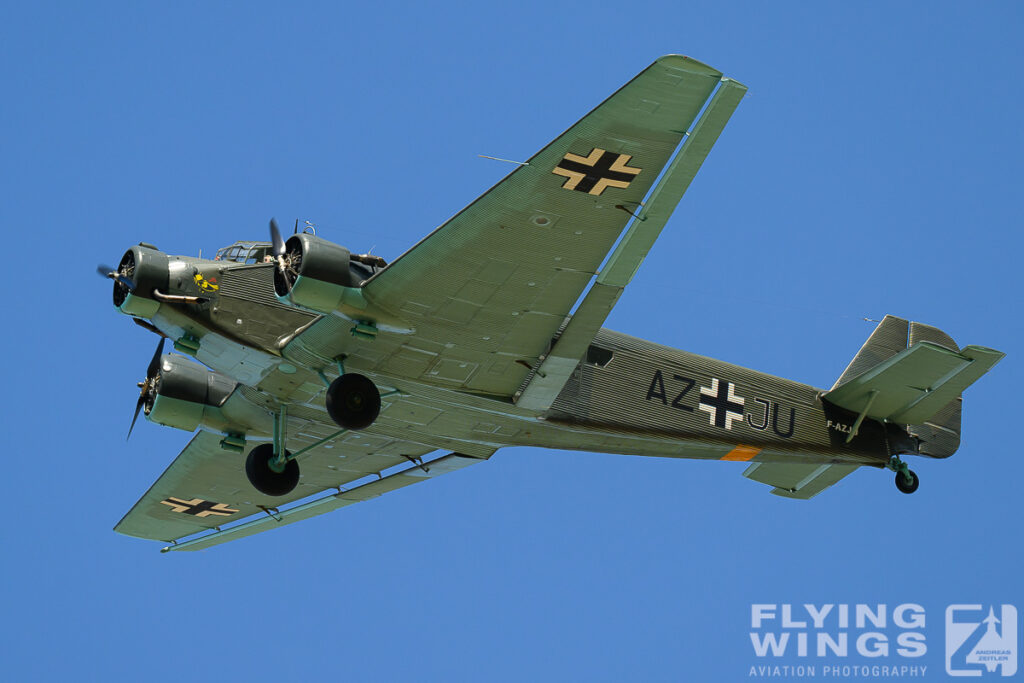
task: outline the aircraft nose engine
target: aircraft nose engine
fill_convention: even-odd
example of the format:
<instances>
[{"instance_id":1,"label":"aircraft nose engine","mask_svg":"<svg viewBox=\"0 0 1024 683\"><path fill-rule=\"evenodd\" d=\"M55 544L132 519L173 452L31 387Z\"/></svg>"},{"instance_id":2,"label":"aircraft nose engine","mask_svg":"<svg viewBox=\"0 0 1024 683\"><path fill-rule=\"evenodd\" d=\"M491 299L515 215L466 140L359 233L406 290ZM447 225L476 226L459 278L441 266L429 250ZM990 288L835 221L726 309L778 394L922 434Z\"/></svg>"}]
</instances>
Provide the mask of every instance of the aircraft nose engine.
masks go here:
<instances>
[{"instance_id":1,"label":"aircraft nose engine","mask_svg":"<svg viewBox=\"0 0 1024 683\"><path fill-rule=\"evenodd\" d=\"M160 305L154 298L154 291L167 291L169 278L168 256L150 245L141 244L132 247L126 251L116 270L105 272L101 266L100 273L114 280L113 291L113 304L123 313L144 317L151 317Z\"/></svg>"},{"instance_id":2,"label":"aircraft nose engine","mask_svg":"<svg viewBox=\"0 0 1024 683\"><path fill-rule=\"evenodd\" d=\"M237 383L229 378L208 370L181 356L169 354L162 355L164 340L162 338L148 367L145 380L139 383L140 393L129 433L129 437L141 409L150 421L188 431L193 431L201 424L219 424L224 421L219 409L237 388Z\"/></svg>"}]
</instances>

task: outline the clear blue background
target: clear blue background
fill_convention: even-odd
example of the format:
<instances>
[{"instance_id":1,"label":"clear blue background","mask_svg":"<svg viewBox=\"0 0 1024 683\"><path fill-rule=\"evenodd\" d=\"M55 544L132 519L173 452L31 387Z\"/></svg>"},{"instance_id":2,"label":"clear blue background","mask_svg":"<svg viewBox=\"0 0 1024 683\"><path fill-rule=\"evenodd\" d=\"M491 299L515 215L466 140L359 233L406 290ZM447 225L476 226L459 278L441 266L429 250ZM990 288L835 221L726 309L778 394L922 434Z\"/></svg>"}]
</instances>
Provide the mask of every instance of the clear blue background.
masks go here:
<instances>
[{"instance_id":1,"label":"clear blue background","mask_svg":"<svg viewBox=\"0 0 1024 683\"><path fill-rule=\"evenodd\" d=\"M1021 577L1021 364L1020 284L1022 7L1017 3L282 3L7 3L0 7L0 202L7 271L2 342L4 426L0 656L5 679L175 680L680 680L741 680L756 663L748 636L751 603L922 603L928 610L928 654L918 662L942 678L942 610L951 602L1024 603ZM312 220L328 239L393 258L512 169L477 154L525 159L658 56L673 51L697 57L751 88L609 325L614 329L820 386L830 386L873 328L861 319L890 313L940 326L959 341L1003 349L1009 356L966 394L963 448L950 461L914 460L923 485L913 497L897 493L889 473L863 469L809 503L784 500L740 476L744 465L507 448L483 465L304 523L200 553L159 554L159 544L120 536L109 530L188 440L187 434L143 422L127 445L124 438L140 379L157 340L110 307L110 285L93 272L142 239L170 253L207 254L237 239L264 239L267 218Z\"/></svg>"}]
</instances>

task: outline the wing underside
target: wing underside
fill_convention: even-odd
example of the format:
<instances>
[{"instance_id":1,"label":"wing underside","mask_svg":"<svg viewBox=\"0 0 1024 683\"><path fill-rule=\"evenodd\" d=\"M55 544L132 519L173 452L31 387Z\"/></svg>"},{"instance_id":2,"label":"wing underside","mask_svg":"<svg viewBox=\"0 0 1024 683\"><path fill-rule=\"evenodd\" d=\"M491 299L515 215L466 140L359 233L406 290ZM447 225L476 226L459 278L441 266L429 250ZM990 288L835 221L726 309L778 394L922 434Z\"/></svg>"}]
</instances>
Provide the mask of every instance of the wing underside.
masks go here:
<instances>
[{"instance_id":1,"label":"wing underside","mask_svg":"<svg viewBox=\"0 0 1024 683\"><path fill-rule=\"evenodd\" d=\"M247 532L221 535L219 542L273 528L286 519L290 522L312 515L282 509L291 504L330 491L339 503L332 507L319 504L317 514L383 493L485 459L490 453L477 450L473 456L449 456L436 463L422 458L437 450L434 446L363 433L348 433L334 429L335 438L297 437L288 441L293 453L308 447L301 460L301 480L295 490L286 496L272 497L258 493L247 480L245 472L246 454L260 442L250 442L242 453L224 448L222 435L200 430L163 474L115 527L119 533L148 539L172 542L206 531L223 532L223 528L258 514L273 523L247 527ZM208 539L202 547L215 544Z\"/></svg>"},{"instance_id":2,"label":"wing underside","mask_svg":"<svg viewBox=\"0 0 1024 683\"><path fill-rule=\"evenodd\" d=\"M485 459L452 453L415 465L344 490L340 490L284 510L267 510L265 515L255 517L236 525L165 547L162 552L199 550L307 519L376 497L397 489L461 469Z\"/></svg>"},{"instance_id":3,"label":"wing underside","mask_svg":"<svg viewBox=\"0 0 1024 683\"><path fill-rule=\"evenodd\" d=\"M510 398L547 349L568 314L605 259L721 81L723 74L695 60L669 55L655 62L516 170L372 278L362 290L368 302L406 321L417 330L415 336L390 349L381 338L373 355L361 360L356 349L352 362L363 362L381 373L439 382L461 390ZM285 354L333 357L336 334L323 334L330 322L297 338Z\"/></svg>"}]
</instances>

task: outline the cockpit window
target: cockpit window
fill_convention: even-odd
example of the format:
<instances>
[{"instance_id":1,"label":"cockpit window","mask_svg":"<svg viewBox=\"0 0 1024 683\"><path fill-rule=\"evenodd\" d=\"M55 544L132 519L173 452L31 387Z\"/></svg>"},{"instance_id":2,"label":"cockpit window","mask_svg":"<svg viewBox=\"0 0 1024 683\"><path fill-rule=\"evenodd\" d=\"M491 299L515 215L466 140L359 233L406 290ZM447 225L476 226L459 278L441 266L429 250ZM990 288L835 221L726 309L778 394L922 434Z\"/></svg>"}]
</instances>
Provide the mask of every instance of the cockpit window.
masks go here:
<instances>
[{"instance_id":1,"label":"cockpit window","mask_svg":"<svg viewBox=\"0 0 1024 683\"><path fill-rule=\"evenodd\" d=\"M221 249L216 252L215 260L228 261L245 264L257 264L265 262L267 255L271 253L271 246L269 243L257 242L238 242L233 245Z\"/></svg>"}]
</instances>

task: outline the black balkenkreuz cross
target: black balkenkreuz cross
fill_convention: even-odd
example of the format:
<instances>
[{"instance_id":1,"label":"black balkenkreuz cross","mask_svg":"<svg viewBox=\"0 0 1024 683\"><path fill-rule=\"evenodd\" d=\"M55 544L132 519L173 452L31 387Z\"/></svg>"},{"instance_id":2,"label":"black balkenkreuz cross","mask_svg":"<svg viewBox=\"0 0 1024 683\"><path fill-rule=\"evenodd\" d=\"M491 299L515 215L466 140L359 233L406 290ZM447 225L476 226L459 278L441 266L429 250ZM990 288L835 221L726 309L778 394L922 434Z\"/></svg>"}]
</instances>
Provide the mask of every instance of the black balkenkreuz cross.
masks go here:
<instances>
[{"instance_id":1,"label":"black balkenkreuz cross","mask_svg":"<svg viewBox=\"0 0 1024 683\"><path fill-rule=\"evenodd\" d=\"M643 169L627 166L632 155L613 153L600 148L594 148L590 154L586 157L570 153L566 154L551 173L566 177L563 188L587 193L593 195L600 195L608 187L626 188Z\"/></svg>"},{"instance_id":2,"label":"black balkenkreuz cross","mask_svg":"<svg viewBox=\"0 0 1024 683\"><path fill-rule=\"evenodd\" d=\"M727 381L720 382L718 378L712 378L710 387L701 387L701 392L698 409L709 413L710 424L730 430L733 421L743 421L744 399L734 394L735 385Z\"/></svg>"},{"instance_id":3,"label":"black balkenkreuz cross","mask_svg":"<svg viewBox=\"0 0 1024 683\"><path fill-rule=\"evenodd\" d=\"M225 503L217 503L197 498L186 500L173 497L161 501L162 504L170 506L174 512L187 514L203 518L210 516L230 516L239 510L230 508Z\"/></svg>"}]
</instances>

